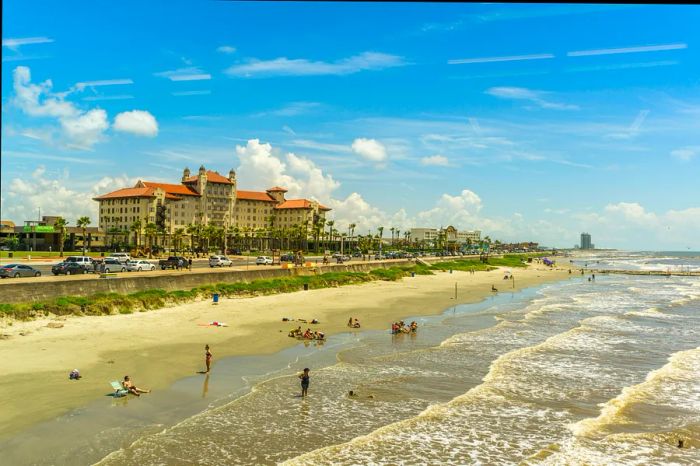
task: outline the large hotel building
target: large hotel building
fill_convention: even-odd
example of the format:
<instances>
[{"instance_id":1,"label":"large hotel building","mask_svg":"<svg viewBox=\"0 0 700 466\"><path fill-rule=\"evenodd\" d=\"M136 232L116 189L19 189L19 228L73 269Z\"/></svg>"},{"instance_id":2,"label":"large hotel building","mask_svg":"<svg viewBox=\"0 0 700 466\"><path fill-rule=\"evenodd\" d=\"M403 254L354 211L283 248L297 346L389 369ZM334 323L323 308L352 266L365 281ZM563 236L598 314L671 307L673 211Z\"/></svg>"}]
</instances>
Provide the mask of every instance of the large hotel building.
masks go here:
<instances>
[{"instance_id":1,"label":"large hotel building","mask_svg":"<svg viewBox=\"0 0 700 466\"><path fill-rule=\"evenodd\" d=\"M142 233L148 223L156 223L158 207L165 206L165 232L172 234L178 229L185 229L190 225L214 225L220 227L238 227L242 229L285 228L301 225L305 226L310 235L315 223L325 218L326 212L331 210L314 200L285 198L286 188L273 187L265 191L238 191L235 171L231 170L226 178L217 172L206 170L203 165L193 177L189 169L185 168L180 184L159 183L139 180L134 187L120 189L94 198L99 204L99 228L103 231L117 230L128 231L135 221L140 220Z\"/></svg>"}]
</instances>

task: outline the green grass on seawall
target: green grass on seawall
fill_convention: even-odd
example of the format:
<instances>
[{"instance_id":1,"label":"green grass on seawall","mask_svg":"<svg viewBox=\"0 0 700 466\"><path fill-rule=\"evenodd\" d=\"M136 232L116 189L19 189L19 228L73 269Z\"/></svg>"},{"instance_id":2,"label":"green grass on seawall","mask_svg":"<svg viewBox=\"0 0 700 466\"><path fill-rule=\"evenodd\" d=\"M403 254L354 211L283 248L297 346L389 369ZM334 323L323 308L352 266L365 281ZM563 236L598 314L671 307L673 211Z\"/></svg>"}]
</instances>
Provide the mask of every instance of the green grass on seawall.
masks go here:
<instances>
[{"instance_id":1,"label":"green grass on seawall","mask_svg":"<svg viewBox=\"0 0 700 466\"><path fill-rule=\"evenodd\" d=\"M454 260L436 263L431 266L419 264L375 269L368 272L330 272L318 275L294 276L200 286L187 290L168 291L160 289L152 289L128 294L106 293L84 296L63 296L47 301L5 304L0 304L0 315L16 319L24 320L49 315L102 315L125 314L145 311L202 299L209 299L215 292L222 297L256 296L292 292L303 290L305 284L311 289L315 289L360 284L378 280L387 281L396 281L413 273L417 275L431 275L435 271L457 270L462 271L476 270L474 271L490 270L498 266L511 267L524 267L524 255L507 255L501 258L489 258L488 264L475 260Z\"/></svg>"},{"instance_id":2,"label":"green grass on seawall","mask_svg":"<svg viewBox=\"0 0 700 466\"><path fill-rule=\"evenodd\" d=\"M125 314L161 308L166 306L189 302L199 299L209 299L215 292L222 297L253 296L293 292L303 290L305 285L313 289L359 284L377 280L394 281L413 274L432 274L428 267L420 265L413 265L408 267L395 267L373 270L368 273L362 272L331 272L317 275L284 277L269 279L263 279L246 282L221 283L193 288L189 290L180 290L168 291L160 289L152 289L128 294L106 293L84 296L63 296L47 301L5 304L0 304L0 314L13 318L23 320L49 315L100 315Z\"/></svg>"}]
</instances>

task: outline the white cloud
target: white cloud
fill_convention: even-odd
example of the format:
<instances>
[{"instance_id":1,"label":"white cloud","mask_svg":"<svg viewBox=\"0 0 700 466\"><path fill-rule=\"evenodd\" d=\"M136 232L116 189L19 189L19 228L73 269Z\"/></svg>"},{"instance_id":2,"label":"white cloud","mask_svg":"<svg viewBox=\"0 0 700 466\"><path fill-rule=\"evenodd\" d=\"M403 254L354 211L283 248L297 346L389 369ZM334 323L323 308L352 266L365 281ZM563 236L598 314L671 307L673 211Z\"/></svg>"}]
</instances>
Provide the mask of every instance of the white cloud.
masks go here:
<instances>
[{"instance_id":1,"label":"white cloud","mask_svg":"<svg viewBox=\"0 0 700 466\"><path fill-rule=\"evenodd\" d=\"M163 77L173 81L186 81L207 80L211 80L211 75L205 72L198 67L188 67L178 69L155 73L155 76Z\"/></svg>"},{"instance_id":2,"label":"white cloud","mask_svg":"<svg viewBox=\"0 0 700 466\"><path fill-rule=\"evenodd\" d=\"M38 84L32 84L30 69L23 66L15 68L13 81L14 95L11 102L28 115L35 117L53 118L57 120L64 140L59 142L71 148L86 150L90 149L105 138L105 133L109 128L108 116L105 110L97 108L86 110L81 109L66 99L70 92L57 93L53 91L53 85L50 79ZM154 117L147 112L137 111L123 113L117 116L115 130L129 131L141 134L154 135L158 132ZM54 140L51 130L42 129L40 133L44 142L50 143ZM101 82L92 82L93 85L112 85L107 83L125 80L111 80ZM32 138L37 132L30 129L22 132ZM83 89L91 83L77 83L76 88ZM140 129L136 128L135 122L140 119Z\"/></svg>"},{"instance_id":3,"label":"white cloud","mask_svg":"<svg viewBox=\"0 0 700 466\"><path fill-rule=\"evenodd\" d=\"M420 161L422 165L431 166L449 166L449 161L446 156L438 155L432 155L434 156L423 157Z\"/></svg>"},{"instance_id":4,"label":"white cloud","mask_svg":"<svg viewBox=\"0 0 700 466\"><path fill-rule=\"evenodd\" d=\"M638 203L620 202L616 204L610 204L605 207L605 212L617 216L621 216L621 220L637 224L650 226L656 224L658 220L657 216L653 213L648 212Z\"/></svg>"},{"instance_id":5,"label":"white cloud","mask_svg":"<svg viewBox=\"0 0 700 466\"><path fill-rule=\"evenodd\" d=\"M46 43L51 43L55 40L47 37L28 37L26 38L12 38L2 39L2 46L8 48L12 50L16 50L20 47L26 45Z\"/></svg>"},{"instance_id":6,"label":"white cloud","mask_svg":"<svg viewBox=\"0 0 700 466\"><path fill-rule=\"evenodd\" d=\"M627 140L635 138L640 133L642 126L650 112L650 110L646 109L641 109L638 113L634 120L626 130L606 135L606 137L613 139L618 139Z\"/></svg>"},{"instance_id":7,"label":"white cloud","mask_svg":"<svg viewBox=\"0 0 700 466\"><path fill-rule=\"evenodd\" d=\"M44 166L38 166L29 177L18 177L11 180L2 201L3 218L8 218L20 224L24 221L35 216L40 207L42 214L64 216L73 226L78 218L85 215L90 217L93 225L97 225L98 219L98 204L91 199L99 194L135 184L136 180L125 175L114 177L104 177L90 185L84 190L75 189L76 183L67 170L60 174L48 175Z\"/></svg>"},{"instance_id":8,"label":"white cloud","mask_svg":"<svg viewBox=\"0 0 700 466\"><path fill-rule=\"evenodd\" d=\"M80 91L84 90L86 88L99 87L103 86L124 85L128 85L133 84L133 80L127 78L122 79L97 80L93 81L79 82L75 84L75 88Z\"/></svg>"},{"instance_id":9,"label":"white cloud","mask_svg":"<svg viewBox=\"0 0 700 466\"><path fill-rule=\"evenodd\" d=\"M671 156L680 160L685 161L689 161L696 157L700 154L700 146L685 146L671 151Z\"/></svg>"},{"instance_id":10,"label":"white cloud","mask_svg":"<svg viewBox=\"0 0 700 466\"><path fill-rule=\"evenodd\" d=\"M323 75L345 75L370 70L377 70L406 65L402 57L388 54L373 52L364 52L357 55L332 62L316 61L305 59L290 59L283 57L270 60L263 60L253 59L243 64L233 65L224 72L231 76L240 77L300 76Z\"/></svg>"},{"instance_id":11,"label":"white cloud","mask_svg":"<svg viewBox=\"0 0 700 466\"><path fill-rule=\"evenodd\" d=\"M235 47L227 45L222 45L216 49L218 53L231 54L235 53L237 49Z\"/></svg>"},{"instance_id":12,"label":"white cloud","mask_svg":"<svg viewBox=\"0 0 700 466\"><path fill-rule=\"evenodd\" d=\"M512 87L491 87L485 93L500 98L514 100L524 100L535 104L541 108L547 109L566 110L577 110L580 108L576 105L568 104L550 101L543 98L546 93L542 91L531 90L526 88Z\"/></svg>"},{"instance_id":13,"label":"white cloud","mask_svg":"<svg viewBox=\"0 0 700 466\"><path fill-rule=\"evenodd\" d=\"M353 151L365 159L374 162L380 163L386 161L387 157L386 147L381 143L374 139L358 138L353 141L352 146Z\"/></svg>"},{"instance_id":14,"label":"white cloud","mask_svg":"<svg viewBox=\"0 0 700 466\"><path fill-rule=\"evenodd\" d=\"M153 137L158 134L158 124L154 116L147 111L136 110L119 113L115 118L114 127L116 131L126 132L142 136Z\"/></svg>"},{"instance_id":15,"label":"white cloud","mask_svg":"<svg viewBox=\"0 0 700 466\"><path fill-rule=\"evenodd\" d=\"M322 104L315 102L309 102L302 101L298 102L291 102L278 109L258 113L254 116L264 116L268 115L281 116L296 116L308 113L322 106Z\"/></svg>"},{"instance_id":16,"label":"white cloud","mask_svg":"<svg viewBox=\"0 0 700 466\"><path fill-rule=\"evenodd\" d=\"M331 217L336 221L336 227L339 231L343 231L349 224L354 223L358 226L354 235L365 234L369 229L374 229L378 226L387 225L387 214L376 207L369 204L358 192L353 192L343 200L331 199L328 204L328 207L332 208Z\"/></svg>"},{"instance_id":17,"label":"white cloud","mask_svg":"<svg viewBox=\"0 0 700 466\"><path fill-rule=\"evenodd\" d=\"M615 54L638 53L686 49L688 44L682 43L676 43L674 44L668 44L648 46L640 46L620 48L601 49L577 51L568 52L567 56L572 57L589 56L606 55Z\"/></svg>"},{"instance_id":18,"label":"white cloud","mask_svg":"<svg viewBox=\"0 0 700 466\"><path fill-rule=\"evenodd\" d=\"M459 59L454 59L448 60L448 64L452 65L457 64L488 63L495 62L523 61L526 60L532 60L551 59L556 57L553 54L547 53L537 54L511 56L486 57Z\"/></svg>"},{"instance_id":19,"label":"white cloud","mask_svg":"<svg viewBox=\"0 0 700 466\"><path fill-rule=\"evenodd\" d=\"M98 142L103 139L103 133L109 128L109 124L107 120L107 113L101 109L92 109L75 118L65 118L61 119L61 125L65 133L71 141L70 146L79 149L89 149Z\"/></svg>"}]
</instances>

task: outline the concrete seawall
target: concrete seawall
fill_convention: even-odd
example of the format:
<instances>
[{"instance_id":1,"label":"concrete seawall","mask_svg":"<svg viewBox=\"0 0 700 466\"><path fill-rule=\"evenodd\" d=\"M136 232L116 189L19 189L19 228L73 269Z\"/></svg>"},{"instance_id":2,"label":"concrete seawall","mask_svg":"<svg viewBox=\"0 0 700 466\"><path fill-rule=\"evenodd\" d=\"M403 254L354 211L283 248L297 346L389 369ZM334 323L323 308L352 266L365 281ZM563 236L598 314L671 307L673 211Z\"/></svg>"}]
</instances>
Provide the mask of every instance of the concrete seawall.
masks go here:
<instances>
[{"instance_id":1,"label":"concrete seawall","mask_svg":"<svg viewBox=\"0 0 700 466\"><path fill-rule=\"evenodd\" d=\"M58 277L49 281L28 279L2 283L0 287L0 303L12 303L46 301L62 296L88 296L100 293L115 293L126 294L153 289L176 290L187 290L200 286L221 283L231 283L292 276L331 272L368 272L374 269L410 265L409 260L396 260L389 262L367 262L329 265L312 268L293 268L289 269L273 268L265 268L246 270L234 270L230 271L216 270L172 272L134 275L123 273L114 278L101 279L93 275L86 275L67 277Z\"/></svg>"}]
</instances>

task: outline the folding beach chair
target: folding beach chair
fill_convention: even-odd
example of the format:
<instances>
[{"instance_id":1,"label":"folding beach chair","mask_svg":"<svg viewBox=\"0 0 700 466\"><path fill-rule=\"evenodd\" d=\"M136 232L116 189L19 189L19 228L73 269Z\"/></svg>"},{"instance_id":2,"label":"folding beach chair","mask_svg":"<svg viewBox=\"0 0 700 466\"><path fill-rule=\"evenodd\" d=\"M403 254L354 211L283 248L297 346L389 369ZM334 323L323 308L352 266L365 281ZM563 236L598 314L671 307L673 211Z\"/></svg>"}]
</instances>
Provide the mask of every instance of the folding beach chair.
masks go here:
<instances>
[{"instance_id":1,"label":"folding beach chair","mask_svg":"<svg viewBox=\"0 0 700 466\"><path fill-rule=\"evenodd\" d=\"M123 387L118 381L112 381L110 384L115 391L113 395L115 397L120 397L124 396L128 394L128 390Z\"/></svg>"}]
</instances>

